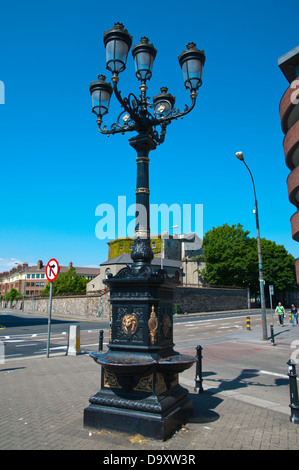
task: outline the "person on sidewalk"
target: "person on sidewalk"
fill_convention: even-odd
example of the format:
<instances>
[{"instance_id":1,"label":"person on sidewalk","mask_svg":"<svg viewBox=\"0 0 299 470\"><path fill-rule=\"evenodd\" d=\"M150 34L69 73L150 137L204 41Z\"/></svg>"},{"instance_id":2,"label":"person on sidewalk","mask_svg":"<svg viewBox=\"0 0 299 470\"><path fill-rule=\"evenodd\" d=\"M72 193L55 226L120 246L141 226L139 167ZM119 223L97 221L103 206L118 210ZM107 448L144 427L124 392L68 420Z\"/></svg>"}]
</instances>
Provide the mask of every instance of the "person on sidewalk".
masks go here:
<instances>
[{"instance_id":1,"label":"person on sidewalk","mask_svg":"<svg viewBox=\"0 0 299 470\"><path fill-rule=\"evenodd\" d=\"M281 303L282 302L278 302L278 306L276 307L275 312L278 314L279 322L282 328L284 322L285 310Z\"/></svg>"},{"instance_id":2,"label":"person on sidewalk","mask_svg":"<svg viewBox=\"0 0 299 470\"><path fill-rule=\"evenodd\" d=\"M294 304L293 303L291 307L292 321L292 326L295 326L295 320L297 325L298 325L298 311L297 306L296 308Z\"/></svg>"}]
</instances>

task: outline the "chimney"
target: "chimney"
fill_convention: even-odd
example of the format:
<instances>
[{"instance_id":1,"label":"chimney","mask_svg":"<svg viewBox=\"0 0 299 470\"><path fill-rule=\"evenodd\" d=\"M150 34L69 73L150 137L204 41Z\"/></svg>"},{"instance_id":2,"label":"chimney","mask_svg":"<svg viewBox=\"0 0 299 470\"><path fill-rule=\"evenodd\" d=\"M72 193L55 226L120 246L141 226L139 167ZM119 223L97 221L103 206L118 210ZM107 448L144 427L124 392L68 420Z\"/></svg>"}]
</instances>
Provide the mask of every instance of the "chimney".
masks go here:
<instances>
[{"instance_id":1,"label":"chimney","mask_svg":"<svg viewBox=\"0 0 299 470\"><path fill-rule=\"evenodd\" d=\"M39 270L43 267L43 263L42 260L39 260L37 264L37 269Z\"/></svg>"},{"instance_id":2,"label":"chimney","mask_svg":"<svg viewBox=\"0 0 299 470\"><path fill-rule=\"evenodd\" d=\"M70 260L69 267L70 268L74 267L73 266L72 260L71 262Z\"/></svg>"}]
</instances>

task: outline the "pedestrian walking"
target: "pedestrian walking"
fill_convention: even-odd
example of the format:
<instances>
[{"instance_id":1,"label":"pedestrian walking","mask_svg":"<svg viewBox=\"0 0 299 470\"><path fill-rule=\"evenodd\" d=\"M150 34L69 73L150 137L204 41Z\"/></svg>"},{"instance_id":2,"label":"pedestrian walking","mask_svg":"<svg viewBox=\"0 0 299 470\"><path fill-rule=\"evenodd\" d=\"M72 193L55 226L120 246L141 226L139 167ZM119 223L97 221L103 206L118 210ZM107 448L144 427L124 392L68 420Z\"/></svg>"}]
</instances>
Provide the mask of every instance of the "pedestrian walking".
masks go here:
<instances>
[{"instance_id":1,"label":"pedestrian walking","mask_svg":"<svg viewBox=\"0 0 299 470\"><path fill-rule=\"evenodd\" d=\"M292 326L295 326L295 321L298 326L298 311L297 306L296 308L294 304L293 303L291 307L292 321Z\"/></svg>"},{"instance_id":2,"label":"pedestrian walking","mask_svg":"<svg viewBox=\"0 0 299 470\"><path fill-rule=\"evenodd\" d=\"M280 325L283 326L285 313L285 310L281 303L282 302L278 302L278 306L276 307L275 311L278 315Z\"/></svg>"}]
</instances>

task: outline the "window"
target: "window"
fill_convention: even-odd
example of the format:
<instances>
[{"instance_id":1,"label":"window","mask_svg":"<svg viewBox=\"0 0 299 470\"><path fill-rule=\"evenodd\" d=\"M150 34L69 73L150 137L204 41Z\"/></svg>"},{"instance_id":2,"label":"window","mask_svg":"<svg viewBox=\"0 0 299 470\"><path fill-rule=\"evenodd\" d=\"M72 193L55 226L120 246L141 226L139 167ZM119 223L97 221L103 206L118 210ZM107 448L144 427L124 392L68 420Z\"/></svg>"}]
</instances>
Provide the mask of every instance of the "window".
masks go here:
<instances>
[{"instance_id":1,"label":"window","mask_svg":"<svg viewBox=\"0 0 299 470\"><path fill-rule=\"evenodd\" d=\"M152 248L156 248L156 242L152 242Z\"/></svg>"},{"instance_id":2,"label":"window","mask_svg":"<svg viewBox=\"0 0 299 470\"><path fill-rule=\"evenodd\" d=\"M35 279L35 274L32 274L31 277L33 279Z\"/></svg>"},{"instance_id":3,"label":"window","mask_svg":"<svg viewBox=\"0 0 299 470\"><path fill-rule=\"evenodd\" d=\"M29 291L27 289L26 291L26 295L29 295Z\"/></svg>"},{"instance_id":4,"label":"window","mask_svg":"<svg viewBox=\"0 0 299 470\"><path fill-rule=\"evenodd\" d=\"M26 285L27 287L30 286L30 282L26 282Z\"/></svg>"},{"instance_id":5,"label":"window","mask_svg":"<svg viewBox=\"0 0 299 470\"><path fill-rule=\"evenodd\" d=\"M44 279L45 275L43 274L41 274L41 278Z\"/></svg>"},{"instance_id":6,"label":"window","mask_svg":"<svg viewBox=\"0 0 299 470\"><path fill-rule=\"evenodd\" d=\"M34 285L34 282L31 282L31 287L35 286Z\"/></svg>"},{"instance_id":7,"label":"window","mask_svg":"<svg viewBox=\"0 0 299 470\"><path fill-rule=\"evenodd\" d=\"M36 287L40 286L39 285L39 282L36 282Z\"/></svg>"},{"instance_id":8,"label":"window","mask_svg":"<svg viewBox=\"0 0 299 470\"><path fill-rule=\"evenodd\" d=\"M35 295L39 295L39 291L37 289L35 292Z\"/></svg>"},{"instance_id":9,"label":"window","mask_svg":"<svg viewBox=\"0 0 299 470\"><path fill-rule=\"evenodd\" d=\"M41 282L40 285L42 288L44 286L44 282Z\"/></svg>"},{"instance_id":10,"label":"window","mask_svg":"<svg viewBox=\"0 0 299 470\"><path fill-rule=\"evenodd\" d=\"M120 250L124 249L123 248L123 245L120 245Z\"/></svg>"},{"instance_id":11,"label":"window","mask_svg":"<svg viewBox=\"0 0 299 470\"><path fill-rule=\"evenodd\" d=\"M36 274L36 278L39 279L40 278L40 274Z\"/></svg>"},{"instance_id":12,"label":"window","mask_svg":"<svg viewBox=\"0 0 299 470\"><path fill-rule=\"evenodd\" d=\"M27 279L30 279L30 274L27 274Z\"/></svg>"}]
</instances>

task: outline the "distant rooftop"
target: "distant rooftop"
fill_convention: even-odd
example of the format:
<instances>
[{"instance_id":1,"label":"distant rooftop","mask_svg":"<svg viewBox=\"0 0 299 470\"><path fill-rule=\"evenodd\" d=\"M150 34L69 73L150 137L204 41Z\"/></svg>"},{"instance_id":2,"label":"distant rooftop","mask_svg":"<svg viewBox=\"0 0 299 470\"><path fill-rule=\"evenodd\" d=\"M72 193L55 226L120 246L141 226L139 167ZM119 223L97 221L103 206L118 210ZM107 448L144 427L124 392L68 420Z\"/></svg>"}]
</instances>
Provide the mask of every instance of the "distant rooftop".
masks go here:
<instances>
[{"instance_id":1,"label":"distant rooftop","mask_svg":"<svg viewBox=\"0 0 299 470\"><path fill-rule=\"evenodd\" d=\"M278 64L281 70L285 76L289 83L291 83L297 78L295 77L299 77L299 46L296 47L278 59Z\"/></svg>"},{"instance_id":2,"label":"distant rooftop","mask_svg":"<svg viewBox=\"0 0 299 470\"><path fill-rule=\"evenodd\" d=\"M119 255L114 258L100 264L100 266L107 266L115 264L127 264L132 265L133 261L130 255L126 253L124 253ZM163 259L163 263L164 267L170 267L179 268L182 266L182 262L178 260L167 259ZM161 266L161 259L159 258L154 258L151 263L153 265Z\"/></svg>"}]
</instances>

